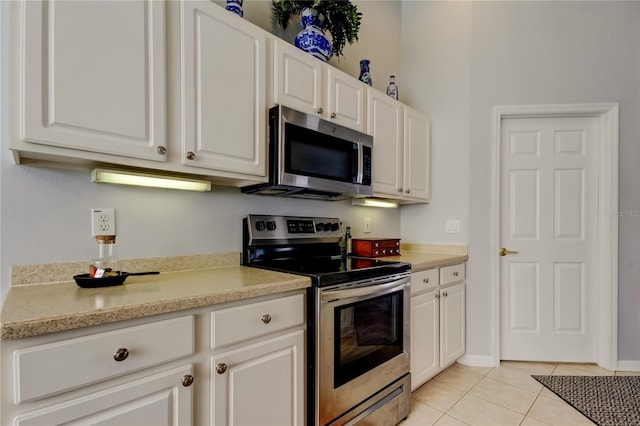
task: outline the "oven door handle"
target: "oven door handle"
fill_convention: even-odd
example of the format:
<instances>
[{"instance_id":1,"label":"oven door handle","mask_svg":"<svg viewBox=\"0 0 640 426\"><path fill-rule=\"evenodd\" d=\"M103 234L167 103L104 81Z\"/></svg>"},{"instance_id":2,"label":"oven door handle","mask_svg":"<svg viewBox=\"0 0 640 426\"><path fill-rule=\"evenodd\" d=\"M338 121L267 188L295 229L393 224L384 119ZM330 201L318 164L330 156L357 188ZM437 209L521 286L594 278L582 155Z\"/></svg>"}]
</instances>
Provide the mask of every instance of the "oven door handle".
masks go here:
<instances>
[{"instance_id":1,"label":"oven door handle","mask_svg":"<svg viewBox=\"0 0 640 426\"><path fill-rule=\"evenodd\" d=\"M347 289L330 290L322 293L321 300L323 302L331 302L349 298L354 298L376 294L390 290L399 290L408 287L409 283L407 282L392 281L392 282L385 283Z\"/></svg>"}]
</instances>

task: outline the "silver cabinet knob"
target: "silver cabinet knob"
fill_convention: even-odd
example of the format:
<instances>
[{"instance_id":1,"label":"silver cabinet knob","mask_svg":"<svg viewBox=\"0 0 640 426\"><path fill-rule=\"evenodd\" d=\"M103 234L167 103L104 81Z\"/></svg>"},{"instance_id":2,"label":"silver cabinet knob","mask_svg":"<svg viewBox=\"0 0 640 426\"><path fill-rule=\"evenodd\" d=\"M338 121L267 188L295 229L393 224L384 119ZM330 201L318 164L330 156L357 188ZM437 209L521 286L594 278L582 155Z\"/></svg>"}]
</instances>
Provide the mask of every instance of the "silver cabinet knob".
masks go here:
<instances>
[{"instance_id":1,"label":"silver cabinet knob","mask_svg":"<svg viewBox=\"0 0 640 426\"><path fill-rule=\"evenodd\" d=\"M459 274L456 270L454 273L453 271L453 276L456 277L458 277Z\"/></svg>"},{"instance_id":2,"label":"silver cabinet knob","mask_svg":"<svg viewBox=\"0 0 640 426\"><path fill-rule=\"evenodd\" d=\"M123 361L128 358L129 353L127 348L118 348L114 354L113 357L115 361L119 362Z\"/></svg>"},{"instance_id":3,"label":"silver cabinet knob","mask_svg":"<svg viewBox=\"0 0 640 426\"><path fill-rule=\"evenodd\" d=\"M218 363L216 366L216 372L219 374L224 374L227 370L227 365L224 363Z\"/></svg>"},{"instance_id":4,"label":"silver cabinet knob","mask_svg":"<svg viewBox=\"0 0 640 426\"><path fill-rule=\"evenodd\" d=\"M188 387L192 385L194 380L194 377L191 375L184 375L182 379L182 384L184 387Z\"/></svg>"},{"instance_id":5,"label":"silver cabinet knob","mask_svg":"<svg viewBox=\"0 0 640 426\"><path fill-rule=\"evenodd\" d=\"M157 149L157 153L160 155L166 155L166 148L163 146L158 146Z\"/></svg>"},{"instance_id":6,"label":"silver cabinet knob","mask_svg":"<svg viewBox=\"0 0 640 426\"><path fill-rule=\"evenodd\" d=\"M429 282L429 278L424 278L423 281L424 283L428 284Z\"/></svg>"},{"instance_id":7,"label":"silver cabinet knob","mask_svg":"<svg viewBox=\"0 0 640 426\"><path fill-rule=\"evenodd\" d=\"M319 114L323 114L324 112L323 108L321 107L320 106L317 110L318 115Z\"/></svg>"},{"instance_id":8,"label":"silver cabinet knob","mask_svg":"<svg viewBox=\"0 0 640 426\"><path fill-rule=\"evenodd\" d=\"M399 192L401 192L399 193L403 192L403 188L399 188L398 191Z\"/></svg>"},{"instance_id":9,"label":"silver cabinet knob","mask_svg":"<svg viewBox=\"0 0 640 426\"><path fill-rule=\"evenodd\" d=\"M444 297L447 297L448 295L447 291L446 293L445 291L443 294Z\"/></svg>"},{"instance_id":10,"label":"silver cabinet knob","mask_svg":"<svg viewBox=\"0 0 640 426\"><path fill-rule=\"evenodd\" d=\"M261 319L264 324L268 324L270 323L272 319L271 315L267 314L264 314L261 318Z\"/></svg>"},{"instance_id":11,"label":"silver cabinet knob","mask_svg":"<svg viewBox=\"0 0 640 426\"><path fill-rule=\"evenodd\" d=\"M439 299L440 298L440 294L438 292L435 296L436 299Z\"/></svg>"},{"instance_id":12,"label":"silver cabinet knob","mask_svg":"<svg viewBox=\"0 0 640 426\"><path fill-rule=\"evenodd\" d=\"M406 192L408 195L410 193L410 189L407 189Z\"/></svg>"},{"instance_id":13,"label":"silver cabinet knob","mask_svg":"<svg viewBox=\"0 0 640 426\"><path fill-rule=\"evenodd\" d=\"M333 113L332 112L330 116L332 119L336 118L336 113L334 112Z\"/></svg>"},{"instance_id":14,"label":"silver cabinet knob","mask_svg":"<svg viewBox=\"0 0 640 426\"><path fill-rule=\"evenodd\" d=\"M186 158L189 160L194 160L195 158L195 153L190 151L188 153L187 151Z\"/></svg>"}]
</instances>

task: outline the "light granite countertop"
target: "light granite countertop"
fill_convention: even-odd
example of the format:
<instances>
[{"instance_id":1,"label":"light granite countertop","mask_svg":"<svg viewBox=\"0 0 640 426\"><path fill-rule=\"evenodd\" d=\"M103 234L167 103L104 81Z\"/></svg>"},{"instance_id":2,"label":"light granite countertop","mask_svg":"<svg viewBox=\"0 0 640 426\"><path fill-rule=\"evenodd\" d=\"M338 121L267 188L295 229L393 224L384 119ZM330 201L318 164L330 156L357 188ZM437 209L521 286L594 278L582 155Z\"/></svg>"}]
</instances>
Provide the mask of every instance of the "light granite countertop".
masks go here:
<instances>
[{"instance_id":1,"label":"light granite countertop","mask_svg":"<svg viewBox=\"0 0 640 426\"><path fill-rule=\"evenodd\" d=\"M68 277L85 272L86 263L34 265L17 266L12 269L12 285L6 296L0 315L0 340L16 339L120 321L279 293L311 287L311 279L302 276L240 266L237 252L219 255L188 256L168 258L134 259L125 262L128 271L159 270L160 275L130 276L123 285L99 288L81 288ZM411 263L413 272L436 267L441 267L468 261L468 257L465 246L442 246L402 244L400 256L385 257L380 259Z\"/></svg>"},{"instance_id":2,"label":"light granite countertop","mask_svg":"<svg viewBox=\"0 0 640 426\"><path fill-rule=\"evenodd\" d=\"M306 277L270 271L236 265L162 273L158 275L130 276L123 285L99 288L80 288L74 281L57 283L11 286L0 315L1 339L15 339L142 317L289 291L310 287L311 281Z\"/></svg>"},{"instance_id":3,"label":"light granite countertop","mask_svg":"<svg viewBox=\"0 0 640 426\"><path fill-rule=\"evenodd\" d=\"M427 244L401 243L400 256L391 256L379 258L382 260L399 261L410 263L412 272L420 271L437 267L443 267L466 262L468 259L467 246L457 245L439 245Z\"/></svg>"}]
</instances>

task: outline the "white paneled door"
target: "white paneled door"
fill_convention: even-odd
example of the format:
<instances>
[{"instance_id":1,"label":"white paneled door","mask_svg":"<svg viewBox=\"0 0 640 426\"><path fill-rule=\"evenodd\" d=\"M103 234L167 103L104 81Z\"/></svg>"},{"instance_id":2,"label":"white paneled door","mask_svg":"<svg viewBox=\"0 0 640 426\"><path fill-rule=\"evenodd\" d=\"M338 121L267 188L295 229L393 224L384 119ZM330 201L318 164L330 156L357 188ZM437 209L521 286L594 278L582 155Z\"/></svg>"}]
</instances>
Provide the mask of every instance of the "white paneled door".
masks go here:
<instances>
[{"instance_id":1,"label":"white paneled door","mask_svg":"<svg viewBox=\"0 0 640 426\"><path fill-rule=\"evenodd\" d=\"M599 122L597 117L550 117L546 118L505 118L502 123L501 144L501 248L506 249L501 258L501 360L518 360L593 362L597 360L596 287L598 283L594 278L597 235L597 189L596 150L599 134Z\"/></svg>"}]
</instances>

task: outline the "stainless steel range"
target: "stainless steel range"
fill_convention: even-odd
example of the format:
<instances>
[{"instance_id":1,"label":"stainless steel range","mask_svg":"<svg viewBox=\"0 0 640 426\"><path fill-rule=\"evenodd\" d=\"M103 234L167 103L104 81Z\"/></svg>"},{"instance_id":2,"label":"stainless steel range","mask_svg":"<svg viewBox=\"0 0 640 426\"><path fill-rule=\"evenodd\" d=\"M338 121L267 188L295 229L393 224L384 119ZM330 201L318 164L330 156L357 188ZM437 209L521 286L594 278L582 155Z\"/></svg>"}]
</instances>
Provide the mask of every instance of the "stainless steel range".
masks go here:
<instances>
[{"instance_id":1,"label":"stainless steel range","mask_svg":"<svg viewBox=\"0 0 640 426\"><path fill-rule=\"evenodd\" d=\"M313 281L307 295L307 417L309 425L394 425L406 417L410 408L409 339L410 296L409 291L409 264L346 256L341 249L343 234L339 218L250 215L243 220L243 265L309 276Z\"/></svg>"}]
</instances>

